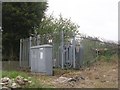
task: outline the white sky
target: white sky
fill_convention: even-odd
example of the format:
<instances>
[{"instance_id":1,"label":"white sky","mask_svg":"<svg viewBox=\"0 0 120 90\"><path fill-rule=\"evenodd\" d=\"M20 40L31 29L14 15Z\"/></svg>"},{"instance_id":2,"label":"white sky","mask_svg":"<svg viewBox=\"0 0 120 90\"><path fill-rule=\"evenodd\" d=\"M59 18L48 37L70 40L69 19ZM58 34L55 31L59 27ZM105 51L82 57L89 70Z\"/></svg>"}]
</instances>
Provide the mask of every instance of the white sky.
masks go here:
<instances>
[{"instance_id":1,"label":"white sky","mask_svg":"<svg viewBox=\"0 0 120 90\"><path fill-rule=\"evenodd\" d=\"M80 26L79 30L81 34L82 33L92 36L94 36L102 38L109 40L113 40L118 41L118 1L120 0L48 0L48 5L49 5L48 9L46 13L49 15L53 13L54 16L57 17L58 17L61 13L64 18L71 18L71 20L79 25Z\"/></svg>"}]
</instances>

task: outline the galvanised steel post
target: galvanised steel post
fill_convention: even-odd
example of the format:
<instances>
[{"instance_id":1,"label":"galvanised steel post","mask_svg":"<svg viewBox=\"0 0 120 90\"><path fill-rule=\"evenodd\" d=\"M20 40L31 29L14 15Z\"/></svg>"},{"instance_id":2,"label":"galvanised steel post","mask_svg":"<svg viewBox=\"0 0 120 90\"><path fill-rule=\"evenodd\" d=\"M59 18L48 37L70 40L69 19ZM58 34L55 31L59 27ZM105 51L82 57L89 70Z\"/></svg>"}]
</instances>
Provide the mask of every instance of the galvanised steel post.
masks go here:
<instances>
[{"instance_id":1,"label":"galvanised steel post","mask_svg":"<svg viewBox=\"0 0 120 90\"><path fill-rule=\"evenodd\" d=\"M73 68L77 67L76 66L76 64L75 61L76 63L75 58L75 33L73 33Z\"/></svg>"},{"instance_id":2,"label":"galvanised steel post","mask_svg":"<svg viewBox=\"0 0 120 90\"><path fill-rule=\"evenodd\" d=\"M61 49L62 59L62 69L64 69L64 33L62 29L61 34L62 34L61 37L62 35L61 40L62 38L61 43L61 47L62 51Z\"/></svg>"},{"instance_id":3,"label":"galvanised steel post","mask_svg":"<svg viewBox=\"0 0 120 90\"><path fill-rule=\"evenodd\" d=\"M29 66L31 69L31 47L30 49L31 45L32 37L30 35L29 40L29 60L28 58L29 62Z\"/></svg>"},{"instance_id":4,"label":"galvanised steel post","mask_svg":"<svg viewBox=\"0 0 120 90\"><path fill-rule=\"evenodd\" d=\"M19 59L20 63L20 67L22 67L21 63L22 55L22 39L20 39L20 51L19 56L20 54Z\"/></svg>"}]
</instances>

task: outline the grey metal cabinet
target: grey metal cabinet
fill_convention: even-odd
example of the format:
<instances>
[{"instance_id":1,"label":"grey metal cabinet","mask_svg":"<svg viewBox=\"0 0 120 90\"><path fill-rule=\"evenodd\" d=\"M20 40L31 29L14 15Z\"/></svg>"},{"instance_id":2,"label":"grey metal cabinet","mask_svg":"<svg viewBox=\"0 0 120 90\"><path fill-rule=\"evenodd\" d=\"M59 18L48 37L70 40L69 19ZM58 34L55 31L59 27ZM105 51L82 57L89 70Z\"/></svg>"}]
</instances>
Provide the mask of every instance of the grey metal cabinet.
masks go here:
<instances>
[{"instance_id":1,"label":"grey metal cabinet","mask_svg":"<svg viewBox=\"0 0 120 90\"><path fill-rule=\"evenodd\" d=\"M45 44L47 45L43 45L35 46L31 47L31 55L30 60L31 58L30 62L31 60L31 71L33 72L37 72L44 73L48 75L52 75L53 73L53 67L52 52L52 45L51 45Z\"/></svg>"}]
</instances>

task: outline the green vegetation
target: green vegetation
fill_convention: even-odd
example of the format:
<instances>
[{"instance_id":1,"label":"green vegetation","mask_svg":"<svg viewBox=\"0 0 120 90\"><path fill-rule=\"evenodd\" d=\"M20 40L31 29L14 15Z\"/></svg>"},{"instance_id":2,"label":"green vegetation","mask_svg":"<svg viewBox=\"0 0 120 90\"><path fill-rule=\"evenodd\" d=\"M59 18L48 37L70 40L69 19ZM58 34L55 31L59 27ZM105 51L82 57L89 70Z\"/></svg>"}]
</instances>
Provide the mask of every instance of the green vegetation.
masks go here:
<instances>
[{"instance_id":1,"label":"green vegetation","mask_svg":"<svg viewBox=\"0 0 120 90\"><path fill-rule=\"evenodd\" d=\"M2 71L1 74L2 72L2 77L6 77L6 76L10 78L15 78L19 75L24 77L27 78L28 76L25 72L17 71Z\"/></svg>"},{"instance_id":2,"label":"green vegetation","mask_svg":"<svg viewBox=\"0 0 120 90\"><path fill-rule=\"evenodd\" d=\"M107 62L116 61L118 60L118 55L116 54L111 55L108 53L105 54L107 55L103 55L99 56L98 60L102 60Z\"/></svg>"},{"instance_id":3,"label":"green vegetation","mask_svg":"<svg viewBox=\"0 0 120 90\"><path fill-rule=\"evenodd\" d=\"M79 26L71 21L71 19L69 19L62 17L62 15L59 16L59 18L56 18L52 15L48 16L46 16L42 19L42 23L41 24L36 30L38 34L42 35L43 34L47 34L52 33L56 34L62 31L62 29L65 33L65 36L67 34L68 35L72 35L74 31L75 32L78 33L78 30L76 30L80 27Z\"/></svg>"},{"instance_id":4,"label":"green vegetation","mask_svg":"<svg viewBox=\"0 0 120 90\"><path fill-rule=\"evenodd\" d=\"M111 62L111 58L113 55L118 53L118 52L117 48L118 49L117 45L118 44L112 41L101 41L99 38L95 37L88 36L84 35L81 35L83 39L84 40L81 40L80 44L82 45L84 49L83 56L84 61L83 62L84 66L88 66L94 62L98 60L101 60L102 59L109 62L110 60Z\"/></svg>"},{"instance_id":5,"label":"green vegetation","mask_svg":"<svg viewBox=\"0 0 120 90\"><path fill-rule=\"evenodd\" d=\"M27 79L32 81L32 83L25 86L22 88L51 88L51 86L45 85L44 85L40 82L36 76L32 75L30 75L30 73L19 71L3 71L1 72L0 70L0 74L2 74L2 77L9 77L10 79L15 78L18 76L21 76ZM30 77L32 78L29 78Z\"/></svg>"},{"instance_id":6,"label":"green vegetation","mask_svg":"<svg viewBox=\"0 0 120 90\"><path fill-rule=\"evenodd\" d=\"M77 35L79 26L73 22L72 23L71 19L63 18L61 14L59 17L60 18L55 18L55 17L51 15L49 16L45 16L42 20L41 25L36 29L36 33L40 35L41 37L41 38L45 36L43 35L47 36L48 41L50 39L52 39L53 42L59 44L61 41L61 31L64 31L64 38L65 42L69 40L68 39L72 38L73 37L73 33L76 33ZM45 41L45 39L43 43L47 43Z\"/></svg>"},{"instance_id":7,"label":"green vegetation","mask_svg":"<svg viewBox=\"0 0 120 90\"><path fill-rule=\"evenodd\" d=\"M2 39L3 43L2 41L3 46L2 46L3 59L15 60L17 59L18 61L19 51L19 42L21 38L25 38L30 36L30 35L34 33L35 28L39 27L39 26L41 22L41 20L44 16L45 12L47 8L47 3L45 2L3 2L2 5L2 28L3 30L2 34L3 38ZM7 57L7 58L4 57L8 56Z\"/></svg>"}]
</instances>

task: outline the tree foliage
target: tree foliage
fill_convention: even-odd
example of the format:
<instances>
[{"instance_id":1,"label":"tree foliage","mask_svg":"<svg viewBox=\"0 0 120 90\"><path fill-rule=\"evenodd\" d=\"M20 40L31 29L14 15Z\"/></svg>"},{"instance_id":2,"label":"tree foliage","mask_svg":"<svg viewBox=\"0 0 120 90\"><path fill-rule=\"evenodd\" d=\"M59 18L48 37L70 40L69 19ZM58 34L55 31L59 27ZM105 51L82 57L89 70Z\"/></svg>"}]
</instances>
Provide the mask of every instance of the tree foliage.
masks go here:
<instances>
[{"instance_id":1,"label":"tree foliage","mask_svg":"<svg viewBox=\"0 0 120 90\"><path fill-rule=\"evenodd\" d=\"M39 27L40 23L41 23L41 19L43 18L45 10L47 9L47 3L45 2L38 2L40 3L36 2L4 2L2 5L2 21L3 37L3 54L9 56L7 55L12 56L17 53L18 56L19 50L19 41L21 38L25 38L30 36L31 33L34 33L34 29L38 27Z\"/></svg>"},{"instance_id":2,"label":"tree foliage","mask_svg":"<svg viewBox=\"0 0 120 90\"><path fill-rule=\"evenodd\" d=\"M49 16L44 17L40 26L38 26L40 27L36 29L37 33L41 35L46 34L51 34L52 36L52 40L55 42L60 42L61 36L61 32L63 29L64 33L64 39L67 40L70 38L72 38L73 34L74 33L78 33L78 30L79 26L71 21L71 19L67 19L62 17L62 15L59 16L59 18L56 18L51 15Z\"/></svg>"}]
</instances>

